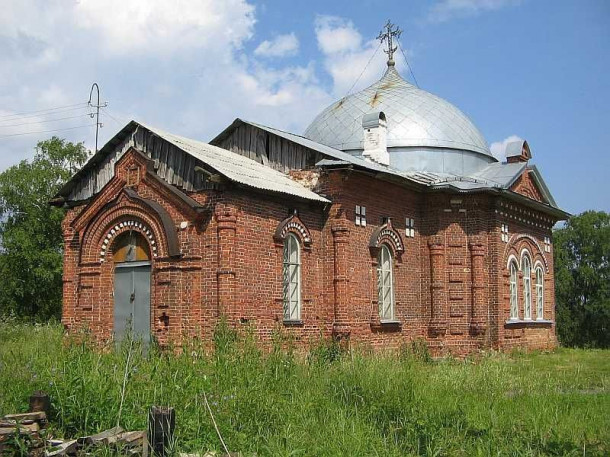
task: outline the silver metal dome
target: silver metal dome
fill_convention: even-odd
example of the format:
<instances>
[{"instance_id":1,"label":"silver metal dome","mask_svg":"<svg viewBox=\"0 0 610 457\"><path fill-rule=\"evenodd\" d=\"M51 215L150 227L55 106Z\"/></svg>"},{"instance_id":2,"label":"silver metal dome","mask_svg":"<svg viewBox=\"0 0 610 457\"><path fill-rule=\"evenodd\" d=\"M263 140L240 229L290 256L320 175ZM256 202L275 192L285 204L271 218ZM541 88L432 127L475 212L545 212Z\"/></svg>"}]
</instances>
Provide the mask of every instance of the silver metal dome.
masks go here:
<instances>
[{"instance_id":1,"label":"silver metal dome","mask_svg":"<svg viewBox=\"0 0 610 457\"><path fill-rule=\"evenodd\" d=\"M387 71L380 80L360 92L345 97L334 103L319 114L305 131L304 136L319 143L345 151L358 151L363 149L363 138L362 117L371 112L383 111L387 119L387 148L439 148L474 152L493 158L484 137L465 114L448 102L426 91L419 89L403 79L393 65L389 65Z\"/></svg>"}]
</instances>

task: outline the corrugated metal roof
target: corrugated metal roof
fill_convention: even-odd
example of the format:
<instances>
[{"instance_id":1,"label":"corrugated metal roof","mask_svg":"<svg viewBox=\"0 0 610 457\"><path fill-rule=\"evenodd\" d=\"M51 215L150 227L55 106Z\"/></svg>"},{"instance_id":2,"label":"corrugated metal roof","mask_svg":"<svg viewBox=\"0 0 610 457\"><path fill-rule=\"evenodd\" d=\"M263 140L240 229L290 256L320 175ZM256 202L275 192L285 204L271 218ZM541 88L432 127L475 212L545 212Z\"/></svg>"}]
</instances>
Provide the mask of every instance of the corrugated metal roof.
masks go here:
<instances>
[{"instance_id":1,"label":"corrugated metal roof","mask_svg":"<svg viewBox=\"0 0 610 457\"><path fill-rule=\"evenodd\" d=\"M172 134L159 129L138 123L142 127L147 129L170 143L203 162L230 180L257 189L290 195L305 199L323 202L330 202L327 199L313 192L302 185L294 181L284 174L243 156L206 143Z\"/></svg>"},{"instance_id":2,"label":"corrugated metal roof","mask_svg":"<svg viewBox=\"0 0 610 457\"><path fill-rule=\"evenodd\" d=\"M490 185L494 185L506 188L510 187L527 166L527 162L520 162L518 163L494 163L489 165L483 169L473 174L472 177L488 182Z\"/></svg>"},{"instance_id":3,"label":"corrugated metal roof","mask_svg":"<svg viewBox=\"0 0 610 457\"><path fill-rule=\"evenodd\" d=\"M387 120L387 147L424 147L445 148L471 151L491 156L488 146L482 134L465 114L446 100L418 88L403 79L393 66L390 66L380 80L363 90L345 97L329 106L317 116L305 132L305 136L315 141L343 150L363 150L362 118L369 113L383 111Z\"/></svg>"},{"instance_id":4,"label":"corrugated metal roof","mask_svg":"<svg viewBox=\"0 0 610 457\"><path fill-rule=\"evenodd\" d=\"M309 139L302 136L246 120L238 119L238 121L251 125L313 150L317 151L336 160L323 160L317 163L318 166L336 166L340 164L351 164L365 169L369 171L387 174L410 180L415 183L427 186L439 185L448 186L461 190L503 186L505 181L516 178L522 170L512 166L521 164L511 164L493 163L478 173L470 176L461 176L445 173L423 172L419 171L409 172L402 171L389 166L384 166Z\"/></svg>"}]
</instances>

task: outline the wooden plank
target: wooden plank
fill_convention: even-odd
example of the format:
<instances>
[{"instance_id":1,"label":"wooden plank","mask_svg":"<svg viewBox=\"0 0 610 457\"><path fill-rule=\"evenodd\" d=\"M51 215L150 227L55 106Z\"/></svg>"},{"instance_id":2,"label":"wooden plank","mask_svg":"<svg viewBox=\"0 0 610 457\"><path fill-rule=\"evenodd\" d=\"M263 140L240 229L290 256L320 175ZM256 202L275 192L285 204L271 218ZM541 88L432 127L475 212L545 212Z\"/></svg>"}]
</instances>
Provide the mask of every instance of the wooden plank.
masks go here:
<instances>
[{"instance_id":1,"label":"wooden plank","mask_svg":"<svg viewBox=\"0 0 610 457\"><path fill-rule=\"evenodd\" d=\"M192 191L194 187L194 169L195 163L194 165L195 160L191 155L187 156L187 161L185 167L185 174L183 186L184 190L188 191Z\"/></svg>"},{"instance_id":2,"label":"wooden plank","mask_svg":"<svg viewBox=\"0 0 610 457\"><path fill-rule=\"evenodd\" d=\"M45 452L45 457L53 457L62 456L70 454L74 454L77 450L78 445L77 440L69 440L71 441L66 441L60 444L53 446Z\"/></svg>"},{"instance_id":3,"label":"wooden plank","mask_svg":"<svg viewBox=\"0 0 610 457\"><path fill-rule=\"evenodd\" d=\"M256 128L252 126L249 126L250 136L249 148L250 150L250 158L257 161L257 162L262 163L262 157L258 154L257 153L257 133L258 133Z\"/></svg>"},{"instance_id":4,"label":"wooden plank","mask_svg":"<svg viewBox=\"0 0 610 457\"><path fill-rule=\"evenodd\" d=\"M160 166L158 172L159 176L164 178L166 173L167 173L167 163L169 151L169 145L166 141L162 146L160 158Z\"/></svg>"},{"instance_id":5,"label":"wooden plank","mask_svg":"<svg viewBox=\"0 0 610 457\"><path fill-rule=\"evenodd\" d=\"M186 155L187 154L180 150L177 164L175 173L174 184L179 187L182 186L183 181L184 165L186 159Z\"/></svg>"},{"instance_id":6,"label":"wooden plank","mask_svg":"<svg viewBox=\"0 0 610 457\"><path fill-rule=\"evenodd\" d=\"M168 145L169 149L168 150L168 159L166 164L167 168L166 172L164 176L165 180L169 183L171 183L173 178L174 172L176 152L176 148L172 145Z\"/></svg>"},{"instance_id":7,"label":"wooden plank","mask_svg":"<svg viewBox=\"0 0 610 457\"><path fill-rule=\"evenodd\" d=\"M111 428L97 434L78 438L77 442L81 445L94 445L98 443L107 444L109 439L124 432L123 428L119 426Z\"/></svg>"},{"instance_id":8,"label":"wooden plank","mask_svg":"<svg viewBox=\"0 0 610 457\"><path fill-rule=\"evenodd\" d=\"M8 414L3 417L4 420L13 420L19 422L28 420L33 421L46 421L46 413L43 411L35 411L37 412L32 412L16 414Z\"/></svg>"}]
</instances>

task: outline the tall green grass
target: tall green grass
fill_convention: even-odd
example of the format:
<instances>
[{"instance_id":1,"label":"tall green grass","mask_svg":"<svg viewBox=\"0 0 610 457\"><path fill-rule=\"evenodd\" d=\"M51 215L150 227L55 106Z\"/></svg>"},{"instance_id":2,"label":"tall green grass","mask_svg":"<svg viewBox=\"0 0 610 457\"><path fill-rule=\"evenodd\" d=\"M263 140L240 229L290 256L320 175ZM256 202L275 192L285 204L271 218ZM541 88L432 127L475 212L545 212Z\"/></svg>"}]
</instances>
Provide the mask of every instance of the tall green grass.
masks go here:
<instances>
[{"instance_id":1,"label":"tall green grass","mask_svg":"<svg viewBox=\"0 0 610 457\"><path fill-rule=\"evenodd\" d=\"M144 354L139 346L128 341L116 349L95 350L86 342L64 338L60 325L32 326L12 322L0 324L0 414L27 410L28 396L35 390L45 390L51 395L53 409L51 424L54 435L72 437L97 432L118 424L127 429L145 429L148 408L152 405L168 405L176 408L177 424L176 450L192 452L223 449L204 401L205 393L220 431L229 449L248 455L299 456L510 455L610 455L610 351L561 349L553 353L485 354L463 360L429 361L421 347L412 346L397 354L344 353L336 346L322 342L306 356L292 352L289 342L278 335L271 349L263 352L251 333L236 334L224 325L216 332L214 351L208 351L192 341L180 351L160 352L153 347Z\"/></svg>"}]
</instances>

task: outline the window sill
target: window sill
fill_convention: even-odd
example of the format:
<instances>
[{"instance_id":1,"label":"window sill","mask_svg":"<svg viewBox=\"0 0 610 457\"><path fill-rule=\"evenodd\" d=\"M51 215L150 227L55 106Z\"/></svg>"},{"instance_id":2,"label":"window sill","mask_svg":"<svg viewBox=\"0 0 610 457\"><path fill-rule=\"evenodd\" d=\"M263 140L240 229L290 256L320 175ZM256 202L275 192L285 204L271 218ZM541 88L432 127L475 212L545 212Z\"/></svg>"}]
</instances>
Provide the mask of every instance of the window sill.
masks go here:
<instances>
[{"instance_id":1,"label":"window sill","mask_svg":"<svg viewBox=\"0 0 610 457\"><path fill-rule=\"evenodd\" d=\"M504 326L507 328L513 328L534 327L547 327L552 325L555 321L543 319L510 319L505 322Z\"/></svg>"},{"instance_id":2,"label":"window sill","mask_svg":"<svg viewBox=\"0 0 610 457\"><path fill-rule=\"evenodd\" d=\"M402 327L402 322L397 320L381 320L378 318L371 321L370 326L373 331L390 332L400 331Z\"/></svg>"},{"instance_id":3,"label":"window sill","mask_svg":"<svg viewBox=\"0 0 610 457\"><path fill-rule=\"evenodd\" d=\"M284 326L297 327L302 327L304 324L305 323L301 320L283 320L283 322Z\"/></svg>"},{"instance_id":4,"label":"window sill","mask_svg":"<svg viewBox=\"0 0 610 457\"><path fill-rule=\"evenodd\" d=\"M395 320L381 320L379 321L380 325L385 325L389 326L394 325L400 326L401 325L401 321Z\"/></svg>"}]
</instances>

